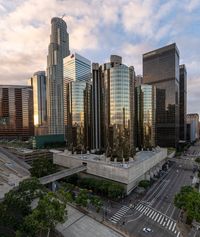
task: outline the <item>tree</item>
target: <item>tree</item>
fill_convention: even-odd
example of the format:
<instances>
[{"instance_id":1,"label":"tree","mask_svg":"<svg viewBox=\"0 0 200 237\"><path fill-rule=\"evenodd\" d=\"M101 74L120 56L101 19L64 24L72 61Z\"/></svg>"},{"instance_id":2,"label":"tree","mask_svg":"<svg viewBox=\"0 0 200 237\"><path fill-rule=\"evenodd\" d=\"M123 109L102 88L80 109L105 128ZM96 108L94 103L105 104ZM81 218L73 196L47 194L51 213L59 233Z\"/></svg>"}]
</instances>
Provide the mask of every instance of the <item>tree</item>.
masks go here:
<instances>
[{"instance_id":1,"label":"tree","mask_svg":"<svg viewBox=\"0 0 200 237\"><path fill-rule=\"evenodd\" d=\"M76 203L81 206L86 207L87 207L88 203L88 191L85 189L84 189L80 191L76 199Z\"/></svg>"},{"instance_id":2,"label":"tree","mask_svg":"<svg viewBox=\"0 0 200 237\"><path fill-rule=\"evenodd\" d=\"M150 186L150 181L148 180L141 180L138 185L140 187L142 187L146 189Z\"/></svg>"},{"instance_id":3,"label":"tree","mask_svg":"<svg viewBox=\"0 0 200 237\"><path fill-rule=\"evenodd\" d=\"M53 165L53 161L49 159L42 157L39 158L34 160L32 166L31 170L30 168L31 174L33 176L39 178L56 172L57 171L57 167L54 163Z\"/></svg>"},{"instance_id":4,"label":"tree","mask_svg":"<svg viewBox=\"0 0 200 237\"><path fill-rule=\"evenodd\" d=\"M197 157L195 160L195 162L200 163L200 157Z\"/></svg>"},{"instance_id":5,"label":"tree","mask_svg":"<svg viewBox=\"0 0 200 237\"><path fill-rule=\"evenodd\" d=\"M33 211L31 214L26 217L24 222L19 232L18 231L18 236L23 237L27 236L30 237L34 237L38 236L39 233L43 232L47 232L47 237L49 237L50 231L55 228L55 227L59 222L63 222L65 219L67 214L66 207L66 203L59 199L55 193L50 192L45 195L39 200L38 205Z\"/></svg>"},{"instance_id":6,"label":"tree","mask_svg":"<svg viewBox=\"0 0 200 237\"><path fill-rule=\"evenodd\" d=\"M97 212L99 212L101 207L103 206L102 200L97 196L91 196L90 201L91 199L91 204L95 207Z\"/></svg>"},{"instance_id":7,"label":"tree","mask_svg":"<svg viewBox=\"0 0 200 237\"><path fill-rule=\"evenodd\" d=\"M4 200L0 205L0 227L6 227L8 231L7 232L11 231L16 231L21 226L24 221L24 218L31 213L31 204L34 198L41 197L44 193L45 192L43 187L40 183L38 179L34 178L28 178L30 179L23 180L19 185L17 188L13 189L6 194L5 195Z\"/></svg>"},{"instance_id":8,"label":"tree","mask_svg":"<svg viewBox=\"0 0 200 237\"><path fill-rule=\"evenodd\" d=\"M185 211L186 214L189 222L192 222L193 218L194 219L199 222L200 222L200 193L192 187L188 186L183 186L185 187L182 187L180 192L177 194L176 195L174 201L175 206Z\"/></svg>"}]
</instances>

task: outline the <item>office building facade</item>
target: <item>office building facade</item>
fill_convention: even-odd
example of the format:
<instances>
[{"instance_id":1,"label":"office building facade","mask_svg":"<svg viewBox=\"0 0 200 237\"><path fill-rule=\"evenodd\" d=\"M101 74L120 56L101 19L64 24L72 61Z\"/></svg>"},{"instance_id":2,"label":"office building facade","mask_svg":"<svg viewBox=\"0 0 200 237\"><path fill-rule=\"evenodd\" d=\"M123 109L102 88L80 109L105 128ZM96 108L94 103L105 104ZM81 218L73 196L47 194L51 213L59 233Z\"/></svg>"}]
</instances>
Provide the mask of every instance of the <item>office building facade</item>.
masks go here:
<instances>
[{"instance_id":1,"label":"office building facade","mask_svg":"<svg viewBox=\"0 0 200 237\"><path fill-rule=\"evenodd\" d=\"M103 88L102 97L103 101L104 131L104 142L107 155L119 158L127 158L134 155L134 116L135 106L134 101L135 91L134 93L135 85L135 75L134 68L122 64L122 57L115 55L111 55L109 63L106 63L101 66L103 82Z\"/></svg>"},{"instance_id":2,"label":"office building facade","mask_svg":"<svg viewBox=\"0 0 200 237\"><path fill-rule=\"evenodd\" d=\"M91 62L87 59L78 54L74 53L63 59L64 83L64 116L65 134L67 145L70 149L74 148L75 150L90 149L91 147L91 133L92 135L91 126L91 121L92 117L91 112Z\"/></svg>"},{"instance_id":3,"label":"office building facade","mask_svg":"<svg viewBox=\"0 0 200 237\"><path fill-rule=\"evenodd\" d=\"M34 134L33 115L33 94L32 87L28 86L1 85L0 88L0 139L6 139L10 140L15 139L26 140L30 138Z\"/></svg>"},{"instance_id":4,"label":"office building facade","mask_svg":"<svg viewBox=\"0 0 200 237\"><path fill-rule=\"evenodd\" d=\"M137 87L136 88L136 129L137 127L136 136L136 145L139 149L143 149L155 147L155 129L156 109L156 87L152 85L146 85L144 84Z\"/></svg>"},{"instance_id":5,"label":"office building facade","mask_svg":"<svg viewBox=\"0 0 200 237\"><path fill-rule=\"evenodd\" d=\"M34 131L35 135L44 135L48 133L47 120L47 108L46 89L46 80L45 71L39 71L34 73L30 80L30 85L32 86L33 90L33 100L34 120Z\"/></svg>"},{"instance_id":6,"label":"office building facade","mask_svg":"<svg viewBox=\"0 0 200 237\"><path fill-rule=\"evenodd\" d=\"M70 54L69 47L69 37L67 31L67 27L66 22L62 19L57 17L53 17L51 21L51 28L50 43L48 48L47 65L47 108L48 126L48 130L49 134L64 134L64 118L63 89L63 59Z\"/></svg>"},{"instance_id":7,"label":"office building facade","mask_svg":"<svg viewBox=\"0 0 200 237\"><path fill-rule=\"evenodd\" d=\"M187 139L189 142L193 142L197 140L198 138L199 140L199 115L197 113L193 113L191 114L187 114L186 118L187 124Z\"/></svg>"},{"instance_id":8,"label":"office building facade","mask_svg":"<svg viewBox=\"0 0 200 237\"><path fill-rule=\"evenodd\" d=\"M177 147L179 140L179 76L179 52L175 44L171 44L162 48L143 54L143 80L144 84L148 84L156 86L156 144L162 147Z\"/></svg>"},{"instance_id":9,"label":"office building facade","mask_svg":"<svg viewBox=\"0 0 200 237\"><path fill-rule=\"evenodd\" d=\"M180 100L180 108L179 117L180 123L179 132L180 140L182 141L186 141L186 124L187 106L187 71L185 65L183 64L184 65L180 65L179 70L180 70L179 72L180 78L179 76L180 91L179 95L180 97L179 102Z\"/></svg>"},{"instance_id":10,"label":"office building facade","mask_svg":"<svg viewBox=\"0 0 200 237\"><path fill-rule=\"evenodd\" d=\"M103 149L104 149L104 124L103 117L104 119L103 112L103 88L102 71L100 65L97 63L93 63L92 66L92 149L99 151Z\"/></svg>"}]
</instances>

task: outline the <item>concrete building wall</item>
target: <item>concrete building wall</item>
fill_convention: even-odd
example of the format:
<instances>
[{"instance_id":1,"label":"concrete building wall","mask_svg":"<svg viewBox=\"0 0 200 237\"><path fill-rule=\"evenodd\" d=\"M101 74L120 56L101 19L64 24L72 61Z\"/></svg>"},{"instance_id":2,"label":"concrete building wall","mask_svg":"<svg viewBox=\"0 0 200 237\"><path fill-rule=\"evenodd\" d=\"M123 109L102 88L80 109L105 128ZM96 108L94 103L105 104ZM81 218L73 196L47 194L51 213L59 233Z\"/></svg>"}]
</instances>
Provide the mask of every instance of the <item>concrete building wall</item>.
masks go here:
<instances>
[{"instance_id":1,"label":"concrete building wall","mask_svg":"<svg viewBox=\"0 0 200 237\"><path fill-rule=\"evenodd\" d=\"M127 163L120 163L116 162L116 163L108 161L99 161L90 158L94 155L83 156L79 155L72 155L66 152L54 154L53 160L55 164L70 168L79 166L83 164L87 165L87 173L93 175L125 184L127 193L129 193L137 184L140 180L145 179L146 173L152 169L152 171L164 161L167 156L167 149L160 149L159 151L157 150L156 152L144 151L137 153L134 160Z\"/></svg>"}]
</instances>

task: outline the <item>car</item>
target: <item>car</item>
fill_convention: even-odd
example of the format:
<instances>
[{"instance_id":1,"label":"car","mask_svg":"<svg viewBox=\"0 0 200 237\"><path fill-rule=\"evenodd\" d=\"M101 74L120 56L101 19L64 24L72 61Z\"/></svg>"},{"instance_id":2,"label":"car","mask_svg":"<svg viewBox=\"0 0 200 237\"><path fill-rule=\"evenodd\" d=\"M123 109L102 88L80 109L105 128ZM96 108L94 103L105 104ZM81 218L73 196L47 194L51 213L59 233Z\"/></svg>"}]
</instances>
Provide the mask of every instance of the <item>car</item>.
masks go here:
<instances>
[{"instance_id":1,"label":"car","mask_svg":"<svg viewBox=\"0 0 200 237\"><path fill-rule=\"evenodd\" d=\"M149 228L145 227L143 228L143 232L148 233L153 231Z\"/></svg>"}]
</instances>

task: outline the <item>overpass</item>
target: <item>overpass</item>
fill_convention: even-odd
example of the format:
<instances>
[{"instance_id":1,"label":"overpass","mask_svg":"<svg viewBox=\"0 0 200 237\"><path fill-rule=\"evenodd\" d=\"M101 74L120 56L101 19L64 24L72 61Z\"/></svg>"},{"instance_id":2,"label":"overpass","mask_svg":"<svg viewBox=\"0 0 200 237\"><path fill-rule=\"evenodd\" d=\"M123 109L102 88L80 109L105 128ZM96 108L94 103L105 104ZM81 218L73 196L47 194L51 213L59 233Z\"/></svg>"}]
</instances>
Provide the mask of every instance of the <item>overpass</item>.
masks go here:
<instances>
[{"instance_id":1,"label":"overpass","mask_svg":"<svg viewBox=\"0 0 200 237\"><path fill-rule=\"evenodd\" d=\"M83 165L80 166L76 167L74 167L69 169L65 169L49 175L39 178L40 183L44 185L45 184L51 183L68 176L70 176L76 173L83 172L81 171L86 171L87 169L87 167Z\"/></svg>"}]
</instances>

